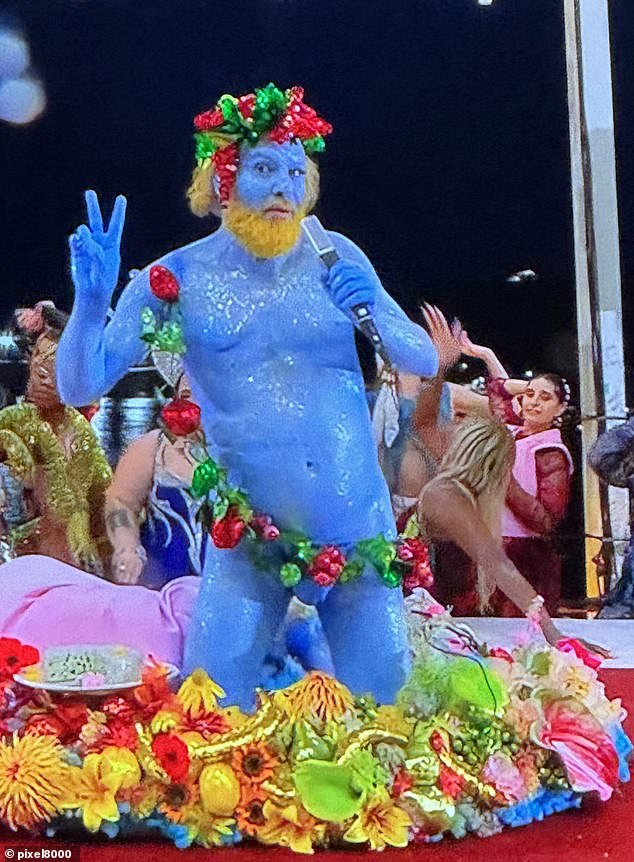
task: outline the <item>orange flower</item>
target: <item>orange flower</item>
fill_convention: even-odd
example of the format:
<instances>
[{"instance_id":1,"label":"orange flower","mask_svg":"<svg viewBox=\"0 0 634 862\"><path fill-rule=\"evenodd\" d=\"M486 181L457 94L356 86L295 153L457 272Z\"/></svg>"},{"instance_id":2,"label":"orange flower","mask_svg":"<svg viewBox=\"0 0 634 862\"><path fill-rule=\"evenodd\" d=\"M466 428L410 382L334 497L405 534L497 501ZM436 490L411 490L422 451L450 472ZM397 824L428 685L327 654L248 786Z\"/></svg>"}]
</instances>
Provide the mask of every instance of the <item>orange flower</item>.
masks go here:
<instances>
[{"instance_id":1,"label":"orange flower","mask_svg":"<svg viewBox=\"0 0 634 862\"><path fill-rule=\"evenodd\" d=\"M314 852L312 848L313 833L317 824L316 820L303 809L293 802L285 804L281 807L268 800L264 804L263 812L266 822L258 835L258 840L266 844L276 844L284 847L288 847L293 851L299 853L310 854Z\"/></svg>"},{"instance_id":2,"label":"orange flower","mask_svg":"<svg viewBox=\"0 0 634 862\"><path fill-rule=\"evenodd\" d=\"M269 779L278 765L278 759L263 743L253 742L234 750L232 761L232 765L241 783L248 784L260 784Z\"/></svg>"},{"instance_id":3,"label":"orange flower","mask_svg":"<svg viewBox=\"0 0 634 862\"><path fill-rule=\"evenodd\" d=\"M264 814L263 809L267 796L258 785L243 785L240 802L235 813L237 825L240 831L244 834L252 837L256 837L260 829L265 825L266 821Z\"/></svg>"},{"instance_id":4,"label":"orange flower","mask_svg":"<svg viewBox=\"0 0 634 862\"><path fill-rule=\"evenodd\" d=\"M282 705L291 719L299 719L306 720L315 719L324 722L340 719L353 710L353 699L348 689L326 673L314 671L281 693Z\"/></svg>"},{"instance_id":5,"label":"orange flower","mask_svg":"<svg viewBox=\"0 0 634 862\"><path fill-rule=\"evenodd\" d=\"M158 807L159 811L165 815L167 819L174 823L180 823L185 819L188 813L189 807L196 803L199 798L199 791L196 785L182 783L174 784L169 785L165 790L160 803Z\"/></svg>"}]
</instances>

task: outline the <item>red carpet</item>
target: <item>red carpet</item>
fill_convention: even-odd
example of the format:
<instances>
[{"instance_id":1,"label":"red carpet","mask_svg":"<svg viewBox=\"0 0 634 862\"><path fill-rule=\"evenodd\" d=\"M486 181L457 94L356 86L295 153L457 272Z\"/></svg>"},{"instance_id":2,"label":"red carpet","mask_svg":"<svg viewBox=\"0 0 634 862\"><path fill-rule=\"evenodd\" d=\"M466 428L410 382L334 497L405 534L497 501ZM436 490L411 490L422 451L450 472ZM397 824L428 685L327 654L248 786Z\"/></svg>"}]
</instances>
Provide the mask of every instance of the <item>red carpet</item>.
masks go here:
<instances>
[{"instance_id":1,"label":"red carpet","mask_svg":"<svg viewBox=\"0 0 634 862\"><path fill-rule=\"evenodd\" d=\"M446 840L438 844L400 850L388 850L374 858L383 862L417 862L422 859L437 862L548 862L627 862L634 859L634 782L631 782L607 804L587 803L583 809L550 817L541 823L506 831L489 839L467 838L460 841ZM264 862L268 859L297 861L300 856L277 848L245 847L210 851L199 848L180 851L165 843L130 843L100 841L81 845L80 854L82 862L204 862L211 853L229 862ZM631 714L625 726L630 737L634 736L634 670L610 670L603 674L610 697L620 696ZM0 841L0 862L8 846L15 849L14 862L18 862L18 849L34 851L49 846L41 841L11 835L3 832ZM330 862L351 862L363 855L367 860L369 850L319 853Z\"/></svg>"}]
</instances>

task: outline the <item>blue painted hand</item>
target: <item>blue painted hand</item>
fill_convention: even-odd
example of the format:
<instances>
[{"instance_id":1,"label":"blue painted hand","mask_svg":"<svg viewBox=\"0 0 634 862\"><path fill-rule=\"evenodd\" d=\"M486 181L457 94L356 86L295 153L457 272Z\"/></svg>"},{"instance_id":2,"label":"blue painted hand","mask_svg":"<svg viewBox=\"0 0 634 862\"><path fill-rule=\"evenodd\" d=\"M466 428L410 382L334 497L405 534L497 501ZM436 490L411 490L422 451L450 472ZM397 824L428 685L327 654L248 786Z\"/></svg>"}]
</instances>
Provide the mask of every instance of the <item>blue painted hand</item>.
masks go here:
<instances>
[{"instance_id":1,"label":"blue painted hand","mask_svg":"<svg viewBox=\"0 0 634 862\"><path fill-rule=\"evenodd\" d=\"M376 298L377 289L370 275L358 264L341 259L336 262L329 270L326 282L326 286L335 305L345 313L349 313L356 305L366 305L371 312Z\"/></svg>"},{"instance_id":2,"label":"blue painted hand","mask_svg":"<svg viewBox=\"0 0 634 862\"><path fill-rule=\"evenodd\" d=\"M104 229L102 214L96 193L90 189L85 195L88 219L88 225L80 225L69 239L71 262L71 273L77 294L84 298L109 300L117 282L120 264L120 244L125 220L126 198L122 196L117 196L108 228Z\"/></svg>"}]
</instances>

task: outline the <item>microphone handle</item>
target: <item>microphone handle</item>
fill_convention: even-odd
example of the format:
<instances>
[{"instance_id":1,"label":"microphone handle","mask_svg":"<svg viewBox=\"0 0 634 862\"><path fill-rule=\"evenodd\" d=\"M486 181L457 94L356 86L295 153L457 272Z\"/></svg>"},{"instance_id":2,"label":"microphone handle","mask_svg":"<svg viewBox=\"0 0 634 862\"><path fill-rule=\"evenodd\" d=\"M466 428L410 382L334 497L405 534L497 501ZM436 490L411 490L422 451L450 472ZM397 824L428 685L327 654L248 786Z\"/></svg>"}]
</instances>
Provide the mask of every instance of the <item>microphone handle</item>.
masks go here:
<instances>
[{"instance_id":1,"label":"microphone handle","mask_svg":"<svg viewBox=\"0 0 634 862\"><path fill-rule=\"evenodd\" d=\"M357 327L373 346L375 350L381 358L386 368L390 369L392 364L377 328L370 310L367 305L362 303L354 306L351 309L355 319L355 323ZM333 249L328 249L319 255L323 263L329 269L340 259L338 253Z\"/></svg>"}]
</instances>

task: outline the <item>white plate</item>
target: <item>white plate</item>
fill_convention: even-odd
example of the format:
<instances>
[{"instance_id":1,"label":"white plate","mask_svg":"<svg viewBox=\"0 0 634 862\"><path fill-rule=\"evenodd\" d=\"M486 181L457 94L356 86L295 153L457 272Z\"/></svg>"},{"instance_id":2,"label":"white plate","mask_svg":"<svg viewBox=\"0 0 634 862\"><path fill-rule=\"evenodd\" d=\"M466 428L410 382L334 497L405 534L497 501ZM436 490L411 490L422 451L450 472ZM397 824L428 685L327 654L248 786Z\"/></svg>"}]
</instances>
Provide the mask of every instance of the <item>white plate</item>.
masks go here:
<instances>
[{"instance_id":1,"label":"white plate","mask_svg":"<svg viewBox=\"0 0 634 862\"><path fill-rule=\"evenodd\" d=\"M37 690L63 694L80 694L86 696L103 696L126 690L132 689L142 685L142 679L116 684L108 684L101 687L90 687L82 688L79 684L73 685L66 683L54 683L26 678L23 674L31 668L25 668L23 673L14 674L14 680L21 685L28 688ZM179 676L180 672L179 668L173 664L162 663L168 669L167 679L171 681ZM41 669L41 665L34 665L30 667Z\"/></svg>"}]
</instances>

